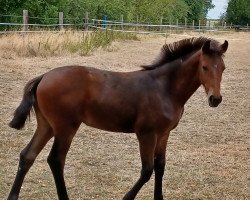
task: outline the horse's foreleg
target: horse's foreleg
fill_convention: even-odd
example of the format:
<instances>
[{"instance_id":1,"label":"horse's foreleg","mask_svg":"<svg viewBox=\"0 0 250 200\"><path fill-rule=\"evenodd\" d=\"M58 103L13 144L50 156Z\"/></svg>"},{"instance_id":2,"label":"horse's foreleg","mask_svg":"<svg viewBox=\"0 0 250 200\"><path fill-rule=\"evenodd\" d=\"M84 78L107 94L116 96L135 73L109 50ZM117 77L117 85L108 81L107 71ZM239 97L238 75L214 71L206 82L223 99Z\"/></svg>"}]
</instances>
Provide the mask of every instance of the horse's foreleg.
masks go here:
<instances>
[{"instance_id":1,"label":"horse's foreleg","mask_svg":"<svg viewBox=\"0 0 250 200\"><path fill-rule=\"evenodd\" d=\"M137 134L137 136L139 143L140 151L142 166L140 178L138 180L129 192L124 196L123 200L133 200L136 196L139 191L146 182L148 182L153 172L154 166L154 152L156 144L156 136L153 132L153 134L146 134L140 133L142 134Z\"/></svg>"},{"instance_id":2,"label":"horse's foreleg","mask_svg":"<svg viewBox=\"0 0 250 200\"><path fill-rule=\"evenodd\" d=\"M39 123L38 121L38 126L36 131L32 139L28 145L24 148L20 154L20 159L18 169L15 180L13 184L12 188L8 197L8 200L14 200L18 199L22 184L26 174L34 162L37 156L52 136L52 130L47 123Z\"/></svg>"},{"instance_id":3,"label":"horse's foreleg","mask_svg":"<svg viewBox=\"0 0 250 200\"><path fill-rule=\"evenodd\" d=\"M155 183L154 196L154 200L163 200L162 185L162 181L164 173L165 168L166 156L166 146L169 134L168 134L161 138L158 138L156 147L155 152L154 168L155 174Z\"/></svg>"},{"instance_id":4,"label":"horse's foreleg","mask_svg":"<svg viewBox=\"0 0 250 200\"><path fill-rule=\"evenodd\" d=\"M66 156L71 144L73 138L77 130L77 128L67 131L68 129L67 128L62 131L60 131L60 134L56 134L54 142L50 153L47 160L52 172L55 181L58 197L61 200L65 200L69 199L68 196L64 178L64 168Z\"/></svg>"}]
</instances>

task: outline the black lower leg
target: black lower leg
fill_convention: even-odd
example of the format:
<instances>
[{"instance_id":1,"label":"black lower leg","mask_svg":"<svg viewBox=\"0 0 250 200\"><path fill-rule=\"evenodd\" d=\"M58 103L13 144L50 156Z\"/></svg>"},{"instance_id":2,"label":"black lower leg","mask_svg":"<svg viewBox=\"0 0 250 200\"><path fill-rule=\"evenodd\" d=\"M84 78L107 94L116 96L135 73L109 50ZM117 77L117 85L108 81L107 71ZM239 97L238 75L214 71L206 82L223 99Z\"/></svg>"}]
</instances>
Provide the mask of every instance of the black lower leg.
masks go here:
<instances>
[{"instance_id":1,"label":"black lower leg","mask_svg":"<svg viewBox=\"0 0 250 200\"><path fill-rule=\"evenodd\" d=\"M165 157L159 156L155 158L154 170L155 172L155 185L154 196L154 200L163 200L162 185L162 179L164 174L165 164Z\"/></svg>"},{"instance_id":2,"label":"black lower leg","mask_svg":"<svg viewBox=\"0 0 250 200\"><path fill-rule=\"evenodd\" d=\"M64 169L64 160L63 158L63 162L61 158L60 159L60 154L58 146L56 142L54 142L53 146L47 161L50 167L55 181L58 197L61 200L66 200L70 199L68 197L67 190L65 184L63 171Z\"/></svg>"},{"instance_id":3,"label":"black lower leg","mask_svg":"<svg viewBox=\"0 0 250 200\"><path fill-rule=\"evenodd\" d=\"M12 188L8 197L8 200L14 200L18 199L19 194L21 189L22 184L25 177L25 176L32 165L34 161L34 159L30 160L26 157L26 150L29 148L27 147L21 152L20 156L20 160L19 162L18 169L15 180L13 184Z\"/></svg>"},{"instance_id":4,"label":"black lower leg","mask_svg":"<svg viewBox=\"0 0 250 200\"><path fill-rule=\"evenodd\" d=\"M124 196L123 200L133 200L136 196L139 191L146 182L148 182L153 172L153 168L149 167L143 165L142 167L141 174L140 178L138 180L130 191Z\"/></svg>"}]
</instances>

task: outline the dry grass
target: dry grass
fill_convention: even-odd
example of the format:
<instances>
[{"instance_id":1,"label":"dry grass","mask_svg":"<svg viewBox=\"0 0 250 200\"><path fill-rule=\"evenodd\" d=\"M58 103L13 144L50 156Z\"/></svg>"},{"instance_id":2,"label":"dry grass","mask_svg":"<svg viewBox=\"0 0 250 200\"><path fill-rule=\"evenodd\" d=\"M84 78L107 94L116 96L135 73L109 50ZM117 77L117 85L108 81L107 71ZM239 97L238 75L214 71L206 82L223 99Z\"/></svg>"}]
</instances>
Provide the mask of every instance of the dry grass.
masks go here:
<instances>
[{"instance_id":1,"label":"dry grass","mask_svg":"<svg viewBox=\"0 0 250 200\"><path fill-rule=\"evenodd\" d=\"M250 107L249 79L250 71L250 61L249 57L250 45L250 34L233 34L216 36L221 42L226 38L229 42L229 48L225 58L227 68L224 74L222 85L223 102L218 108L214 109L208 107L206 98L203 89L199 89L187 104L184 115L179 125L170 135L167 151L167 159L166 172L164 178L164 193L165 199L178 200L212 200L250 200ZM0 199L6 199L16 172L20 152L31 138L35 128L34 116L23 131L15 131L7 126L13 111L20 101L24 84L33 77L55 67L70 64L78 64L119 71L130 71L139 69L139 64L146 64L153 60L159 52L161 47L165 42L165 38L157 37L142 41L118 42L113 43L117 51L108 52L100 49L87 57L82 57L77 54L46 58L42 57L14 57L10 59L0 58L0 111L1 115L0 124ZM68 155L65 170L66 182L71 200L91 200L121 199L138 177L140 172L140 161L137 141L134 134L122 134L105 132L82 125L75 137ZM46 200L57 199L55 187L52 176L46 161L52 142L52 140L41 153L25 179L21 193L20 199L42 199ZM141 191L137 199L150 200L153 195L153 176L147 185ZM167 42L172 42L184 38L180 36L171 36L167 38Z\"/></svg>"},{"instance_id":2,"label":"dry grass","mask_svg":"<svg viewBox=\"0 0 250 200\"><path fill-rule=\"evenodd\" d=\"M65 55L74 54L82 56L90 55L95 49L100 48L106 48L110 46L113 41L126 40L140 40L135 34L127 33L121 33L110 31L81 32L67 31L65 32L50 32L32 33L28 33L17 34L17 33L5 35L2 36L0 42L0 48L2 51L1 57L6 58L11 58L15 56L24 57L40 57L61 56Z\"/></svg>"}]
</instances>

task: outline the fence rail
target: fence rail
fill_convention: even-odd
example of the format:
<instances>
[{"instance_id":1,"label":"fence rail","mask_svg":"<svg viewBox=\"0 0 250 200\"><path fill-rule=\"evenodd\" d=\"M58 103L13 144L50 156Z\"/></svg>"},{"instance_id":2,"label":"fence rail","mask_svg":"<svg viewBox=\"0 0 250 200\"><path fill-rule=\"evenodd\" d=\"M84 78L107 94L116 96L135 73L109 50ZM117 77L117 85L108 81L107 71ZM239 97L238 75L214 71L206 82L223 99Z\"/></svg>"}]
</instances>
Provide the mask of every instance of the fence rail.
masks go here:
<instances>
[{"instance_id":1,"label":"fence rail","mask_svg":"<svg viewBox=\"0 0 250 200\"><path fill-rule=\"evenodd\" d=\"M234 30L241 31L250 31L248 24L244 26L229 24L229 26L226 22L220 23L214 20L201 21L195 22L193 19L192 23L188 23L186 17L183 23L177 19L175 23L171 22L171 19L166 22L167 20L162 17L159 20L159 24L144 23L140 23L137 18L136 22L125 22L122 14L119 21L115 21L107 20L107 16L104 16L104 19L89 19L88 12L85 13L85 17L81 19L79 18L64 18L63 13L59 12L57 18L45 18L33 17L29 16L27 10L23 10L23 16L4 15L0 14L0 17L10 17L13 19L17 18L19 22L12 23L4 22L0 22L0 33L21 32L30 32L51 31L74 30L88 31L88 29L98 29L118 31L139 33L154 34L164 34L179 33L185 31L208 32L225 32ZM35 20L47 20L45 21L53 20L55 23L28 23ZM76 23L65 23L70 20Z\"/></svg>"}]
</instances>

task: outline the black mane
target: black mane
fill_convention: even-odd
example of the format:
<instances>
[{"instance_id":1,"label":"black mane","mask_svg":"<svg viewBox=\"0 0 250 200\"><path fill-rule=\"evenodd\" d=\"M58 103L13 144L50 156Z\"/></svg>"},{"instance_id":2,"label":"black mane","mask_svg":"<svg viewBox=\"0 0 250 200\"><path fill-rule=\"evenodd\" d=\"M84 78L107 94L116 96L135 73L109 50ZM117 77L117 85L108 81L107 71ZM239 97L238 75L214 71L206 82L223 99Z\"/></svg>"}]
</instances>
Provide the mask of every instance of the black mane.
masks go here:
<instances>
[{"instance_id":1,"label":"black mane","mask_svg":"<svg viewBox=\"0 0 250 200\"><path fill-rule=\"evenodd\" d=\"M144 70L151 70L159 67L163 65L164 64L171 62L177 59L182 59L184 58L191 53L200 50L206 41L211 41L211 49L217 52L217 48L219 44L219 42L213 39L204 37L200 37L196 38L197 37L191 37L193 38L184 39L170 44L166 44L162 47L160 55L156 59L153 63L149 65L145 65L141 66Z\"/></svg>"}]
</instances>

